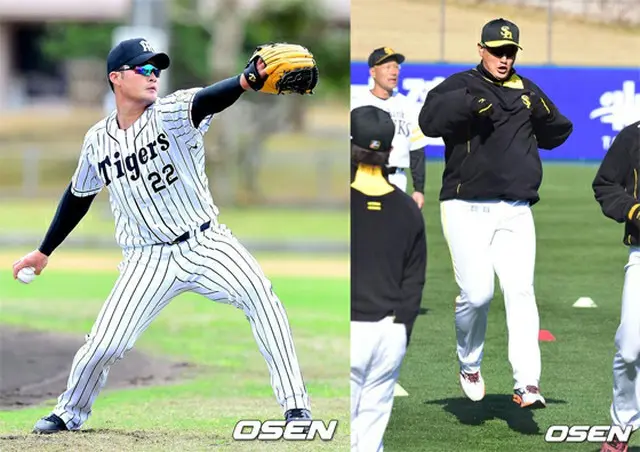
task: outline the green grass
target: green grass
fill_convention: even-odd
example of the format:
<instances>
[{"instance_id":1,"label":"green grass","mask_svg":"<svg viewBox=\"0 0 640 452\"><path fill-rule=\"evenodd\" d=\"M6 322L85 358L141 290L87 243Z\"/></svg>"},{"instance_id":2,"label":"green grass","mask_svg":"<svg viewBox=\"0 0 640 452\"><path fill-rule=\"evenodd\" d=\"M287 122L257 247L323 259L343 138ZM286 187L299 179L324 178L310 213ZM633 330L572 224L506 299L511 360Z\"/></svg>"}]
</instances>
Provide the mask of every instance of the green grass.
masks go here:
<instances>
[{"instance_id":1,"label":"green grass","mask_svg":"<svg viewBox=\"0 0 640 452\"><path fill-rule=\"evenodd\" d=\"M223 208L218 221L228 225L239 239L315 240L348 240L348 210L307 210L279 208ZM0 200L0 230L4 234L31 234L44 235L57 208L57 200L53 198L44 200ZM71 237L114 237L114 222L110 209L102 198L100 203L96 202L87 215L72 233Z\"/></svg>"},{"instance_id":2,"label":"green grass","mask_svg":"<svg viewBox=\"0 0 640 452\"><path fill-rule=\"evenodd\" d=\"M437 196L440 185L442 163L435 163L428 166L426 222L428 230L428 260L427 281L422 305L429 311L418 319L412 340L401 371L399 382L410 396L396 398L385 440L385 451L597 451L599 444L545 444L543 435L551 424L575 424L608 425L612 388L612 366L614 335L618 324L623 280L627 251L622 242L623 227L602 216L590 187L597 168L593 166L546 165L540 203L534 207L537 235L537 253L535 286L542 327L556 336L556 342L541 342L542 370L541 389L548 402L548 409L531 412L523 411L510 402L513 386L512 374L508 360L504 302L498 286L491 307L482 371L486 382L487 396L483 402L474 404L465 399L458 385L453 305L457 290L449 256L441 230ZM590 296L598 304L598 309L578 309L571 306L581 296Z\"/></svg>"},{"instance_id":3,"label":"green grass","mask_svg":"<svg viewBox=\"0 0 640 452\"><path fill-rule=\"evenodd\" d=\"M229 439L233 428L239 418L280 418L282 414L273 395L266 366L256 347L247 321L240 311L193 294L185 294L175 298L137 342L136 349L206 366L207 370L195 379L167 386L128 390L108 390L108 385L96 402L92 416L83 428L88 433L39 438L27 434L35 420L50 410L55 402L21 410L0 412L0 435L15 437L0 440L0 450L22 450L28 447L43 450L206 450L212 447L241 448ZM297 351L316 418L340 420L335 441L328 443L315 442L299 450L346 450L348 442L349 401L348 366L348 280L325 278L282 278L273 278L274 287L286 308L291 324ZM0 319L2 323L83 335L88 332L116 277L113 273L80 273L52 270L45 277L28 286L15 283L7 272L0 274ZM259 450L273 446L247 444L241 450ZM297 444L290 445L277 443L279 449L298 450Z\"/></svg>"},{"instance_id":4,"label":"green grass","mask_svg":"<svg viewBox=\"0 0 640 452\"><path fill-rule=\"evenodd\" d=\"M546 166L540 201L534 208L537 232L536 290L542 328L552 331L557 341L541 343L543 366L541 388L549 403L547 409L526 413L510 403L513 382L507 356L504 302L498 288L491 309L482 371L487 385L486 401L474 405L463 398L457 380L453 304L457 291L441 230L437 194L440 184L442 163L427 165L427 206L424 212L428 231L429 263L423 306L429 310L418 320L399 380L410 396L396 398L384 445L387 451L597 451L598 444L547 445L542 438L551 424L608 424L612 387L611 367L614 335L618 324L626 249L621 243L623 227L603 217L589 187L596 170L594 166L550 164ZM141 348L216 366L212 377L169 387L107 392L100 397L88 427L98 430L59 441L77 441L66 450L86 450L82 446L110 445L116 451L136 443L145 444L145 450L203 450L225 444L234 421L243 415L274 416L279 414L268 385L266 369L256 349L243 316L229 307L213 306L201 297L183 296L173 301L137 344ZM315 410L325 419L334 416L348 426L347 333L346 280L274 278L275 287L287 307ZM11 283L5 275L0 276L1 321L23 324L28 321L37 328L86 332L114 277L91 275L72 278L77 287L70 288L72 275L50 269L46 277L27 287ZM48 406L0 414L0 432L19 436ZM13 442L25 448L54 450L52 440L28 438ZM580 296L590 296L598 305L598 309L576 309L571 306ZM341 436L339 440L325 445L325 449L346 450L348 438ZM12 215L2 216L0 223L23 227ZM225 209L222 219L237 231L243 223L233 224ZM348 228L346 214L337 214L337 222ZM299 215L296 229L311 218ZM246 222L246 232L259 219ZM259 443L254 450L264 450L267 446Z\"/></svg>"}]
</instances>

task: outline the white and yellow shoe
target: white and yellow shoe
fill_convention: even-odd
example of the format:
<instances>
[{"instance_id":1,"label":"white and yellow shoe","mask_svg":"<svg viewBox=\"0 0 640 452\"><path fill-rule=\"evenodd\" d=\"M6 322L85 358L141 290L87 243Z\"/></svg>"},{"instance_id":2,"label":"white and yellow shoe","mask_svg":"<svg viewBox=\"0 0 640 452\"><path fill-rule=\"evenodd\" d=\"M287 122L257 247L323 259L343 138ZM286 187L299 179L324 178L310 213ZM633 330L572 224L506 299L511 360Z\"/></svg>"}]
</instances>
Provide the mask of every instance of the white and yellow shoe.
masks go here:
<instances>
[{"instance_id":1,"label":"white and yellow shoe","mask_svg":"<svg viewBox=\"0 0 640 452\"><path fill-rule=\"evenodd\" d=\"M517 404L522 408L546 408L546 401L540 393L538 386L526 386L525 388L521 388L514 390L513 402Z\"/></svg>"},{"instance_id":2,"label":"white and yellow shoe","mask_svg":"<svg viewBox=\"0 0 640 452\"><path fill-rule=\"evenodd\" d=\"M468 373L460 371L459 375L460 381L461 386L464 393L470 400L475 401L479 401L483 399L485 395L485 386L484 381L481 375L480 371L473 373Z\"/></svg>"}]
</instances>

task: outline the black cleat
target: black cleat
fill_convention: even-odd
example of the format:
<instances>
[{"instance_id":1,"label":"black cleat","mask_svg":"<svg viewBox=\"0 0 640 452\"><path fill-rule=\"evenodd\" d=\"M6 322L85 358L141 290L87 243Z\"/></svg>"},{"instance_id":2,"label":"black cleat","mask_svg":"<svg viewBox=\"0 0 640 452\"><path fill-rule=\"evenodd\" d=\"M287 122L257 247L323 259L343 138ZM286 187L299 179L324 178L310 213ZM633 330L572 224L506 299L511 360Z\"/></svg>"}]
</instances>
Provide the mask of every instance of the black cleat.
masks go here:
<instances>
[{"instance_id":1,"label":"black cleat","mask_svg":"<svg viewBox=\"0 0 640 452\"><path fill-rule=\"evenodd\" d=\"M39 434L47 434L56 433L62 431L67 431L68 429L66 425L62 419L53 413L48 416L44 417L36 422L32 432Z\"/></svg>"},{"instance_id":2,"label":"black cleat","mask_svg":"<svg viewBox=\"0 0 640 452\"><path fill-rule=\"evenodd\" d=\"M285 412L285 421L289 422L295 420L312 420L311 412L309 410L296 408L297 409L290 409Z\"/></svg>"}]
</instances>

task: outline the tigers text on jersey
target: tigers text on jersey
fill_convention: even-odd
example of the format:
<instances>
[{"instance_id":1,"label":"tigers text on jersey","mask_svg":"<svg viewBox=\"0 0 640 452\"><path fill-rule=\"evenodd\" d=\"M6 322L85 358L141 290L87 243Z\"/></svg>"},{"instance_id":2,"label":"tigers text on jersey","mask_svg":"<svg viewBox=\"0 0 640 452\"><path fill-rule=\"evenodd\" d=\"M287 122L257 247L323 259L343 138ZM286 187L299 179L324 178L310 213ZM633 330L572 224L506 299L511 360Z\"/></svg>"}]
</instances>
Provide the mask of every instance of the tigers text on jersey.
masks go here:
<instances>
[{"instance_id":1,"label":"tigers text on jersey","mask_svg":"<svg viewBox=\"0 0 640 452\"><path fill-rule=\"evenodd\" d=\"M393 149L390 155L388 165L392 167L406 168L410 168L410 151L422 148L425 146L424 142L425 138L422 134L418 126L417 119L418 112L417 107L413 106L403 94L396 93L387 99L382 99L374 95L369 89L353 97L351 104L351 109L369 105L377 107L389 113L394 123L396 130L392 143Z\"/></svg>"},{"instance_id":2,"label":"tigers text on jersey","mask_svg":"<svg viewBox=\"0 0 640 452\"><path fill-rule=\"evenodd\" d=\"M78 165L72 179L72 194L81 197L97 194L105 185L109 191L111 208L115 218L117 243L123 248L127 248L161 243L170 243L187 231L195 230L202 224L217 217L218 211L211 196L205 171L205 155L203 137L214 115L207 116L198 127L194 127L191 120L191 105L198 88L175 92L159 99L147 108L140 118L126 130L119 129L115 111L92 127L86 134Z\"/></svg>"}]
</instances>

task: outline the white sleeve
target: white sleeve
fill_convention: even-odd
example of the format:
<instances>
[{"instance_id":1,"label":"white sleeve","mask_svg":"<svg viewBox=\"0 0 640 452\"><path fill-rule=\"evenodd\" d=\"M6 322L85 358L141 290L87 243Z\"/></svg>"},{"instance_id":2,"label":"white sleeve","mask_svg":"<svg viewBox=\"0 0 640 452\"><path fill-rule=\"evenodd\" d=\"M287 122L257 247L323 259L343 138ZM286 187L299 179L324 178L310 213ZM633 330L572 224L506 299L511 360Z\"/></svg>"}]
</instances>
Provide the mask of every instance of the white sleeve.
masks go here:
<instances>
[{"instance_id":1,"label":"white sleeve","mask_svg":"<svg viewBox=\"0 0 640 452\"><path fill-rule=\"evenodd\" d=\"M410 140L410 151L418 150L423 148L427 146L428 142L428 138L424 135L418 126L412 126L412 130Z\"/></svg>"},{"instance_id":2,"label":"white sleeve","mask_svg":"<svg viewBox=\"0 0 640 452\"><path fill-rule=\"evenodd\" d=\"M407 107L410 112L411 121L410 124L411 129L410 142L410 151L412 151L424 148L428 143L428 139L422 132L419 126L418 119L421 107L420 105L416 104L415 105L408 100L407 101Z\"/></svg>"},{"instance_id":3,"label":"white sleeve","mask_svg":"<svg viewBox=\"0 0 640 452\"><path fill-rule=\"evenodd\" d=\"M203 88L190 88L192 89L180 90L162 98L158 99L157 103L162 120L167 126L167 130L177 137L181 138L186 142L190 142L201 139L203 135L208 129L214 115L206 116L201 122L197 128L193 125L192 115L192 104L196 93Z\"/></svg>"},{"instance_id":4,"label":"white sleeve","mask_svg":"<svg viewBox=\"0 0 640 452\"><path fill-rule=\"evenodd\" d=\"M79 160L71 181L71 190L72 194L78 197L86 197L99 193L103 187L104 183L97 173L97 169L91 162L90 157L94 150L95 143L88 134L85 137Z\"/></svg>"}]
</instances>

